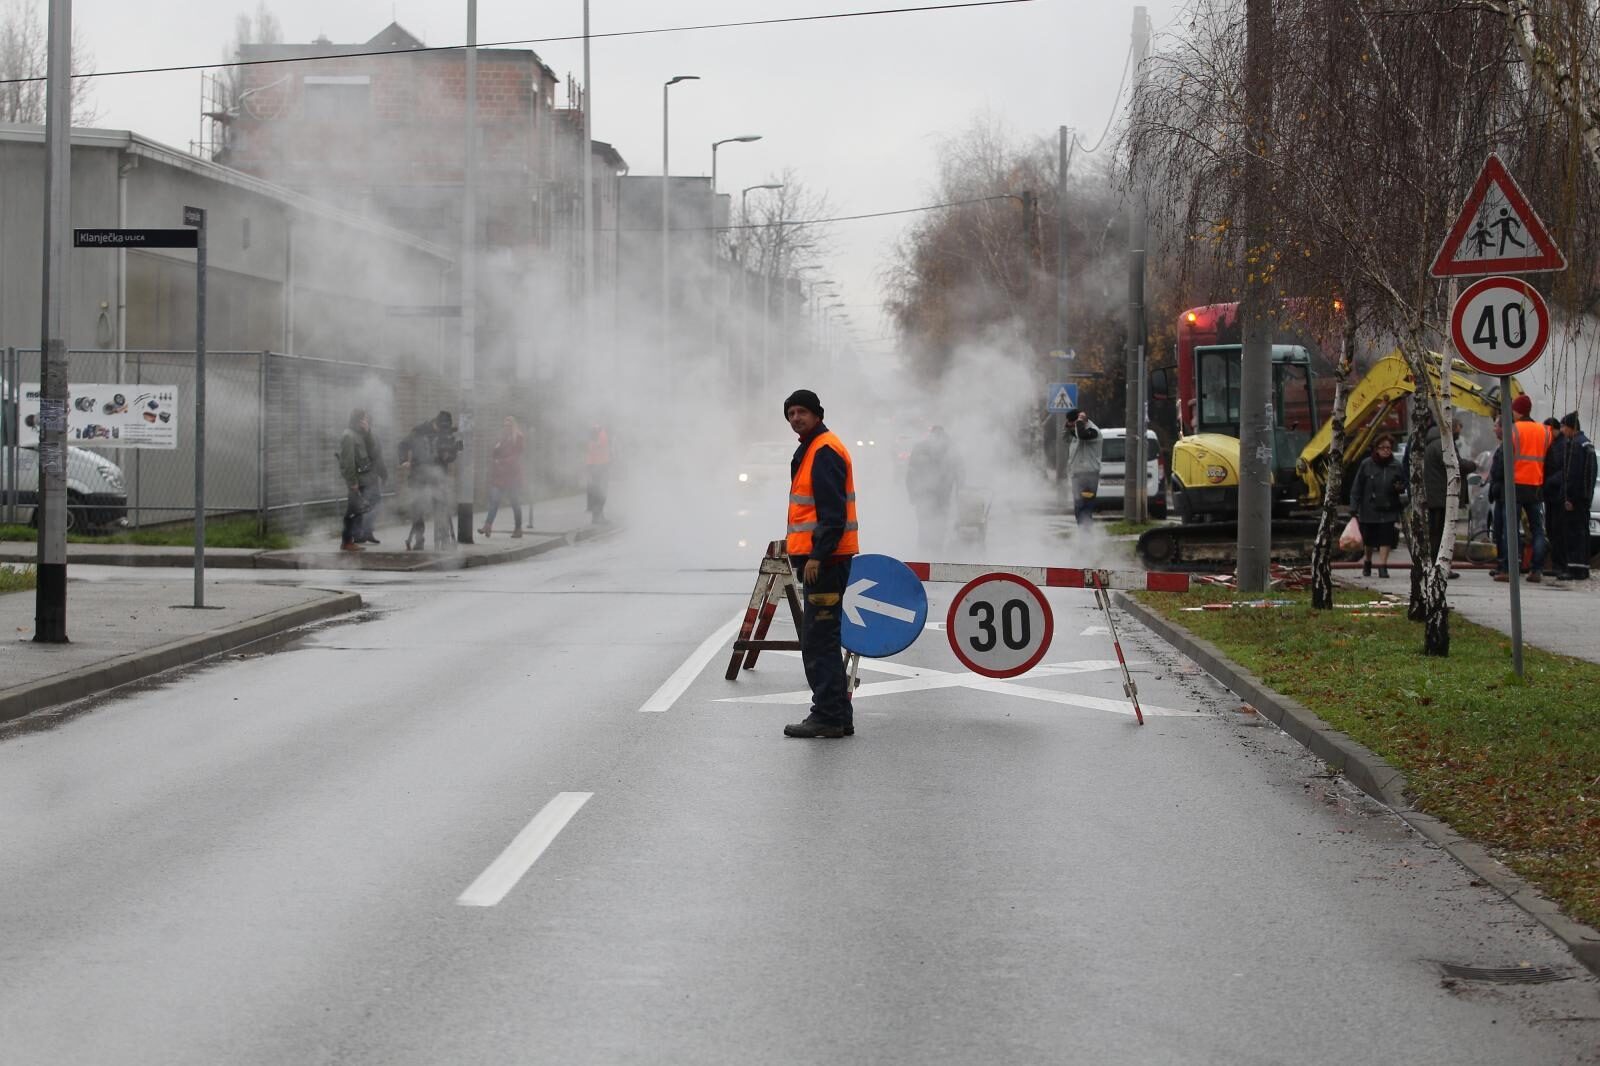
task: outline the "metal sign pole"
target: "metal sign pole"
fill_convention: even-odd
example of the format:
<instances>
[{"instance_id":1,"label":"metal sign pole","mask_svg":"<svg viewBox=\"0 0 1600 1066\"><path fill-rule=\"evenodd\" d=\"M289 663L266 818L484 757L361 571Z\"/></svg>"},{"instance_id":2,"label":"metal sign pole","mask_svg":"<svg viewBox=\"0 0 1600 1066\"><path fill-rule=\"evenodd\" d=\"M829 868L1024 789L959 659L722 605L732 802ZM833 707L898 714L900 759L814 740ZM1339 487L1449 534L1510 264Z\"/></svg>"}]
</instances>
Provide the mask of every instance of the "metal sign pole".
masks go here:
<instances>
[{"instance_id":1,"label":"metal sign pole","mask_svg":"<svg viewBox=\"0 0 1600 1066\"><path fill-rule=\"evenodd\" d=\"M1519 511L1516 495L1514 452L1516 448L1513 422L1510 407L1512 378L1508 375L1501 375L1500 382L1501 447L1503 474L1504 531L1508 557L1503 561L1507 567L1509 585L1513 666L1516 677L1524 677L1520 586L1521 549L1518 543Z\"/></svg>"},{"instance_id":2,"label":"metal sign pole","mask_svg":"<svg viewBox=\"0 0 1600 1066\"><path fill-rule=\"evenodd\" d=\"M206 334L207 296L206 292L207 254L204 210L186 206L183 213L184 224L196 228L196 287L195 440L194 474L195 478L194 561L194 608L204 608L205 532L205 476Z\"/></svg>"}]
</instances>

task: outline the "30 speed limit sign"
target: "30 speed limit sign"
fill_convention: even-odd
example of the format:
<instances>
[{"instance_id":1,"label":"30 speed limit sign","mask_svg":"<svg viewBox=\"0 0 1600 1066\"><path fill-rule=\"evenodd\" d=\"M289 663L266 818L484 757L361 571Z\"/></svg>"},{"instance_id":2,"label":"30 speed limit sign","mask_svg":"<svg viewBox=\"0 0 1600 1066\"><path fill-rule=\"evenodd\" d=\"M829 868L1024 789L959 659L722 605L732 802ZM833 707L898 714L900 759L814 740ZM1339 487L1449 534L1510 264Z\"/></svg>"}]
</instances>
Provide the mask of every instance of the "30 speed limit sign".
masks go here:
<instances>
[{"instance_id":1,"label":"30 speed limit sign","mask_svg":"<svg viewBox=\"0 0 1600 1066\"><path fill-rule=\"evenodd\" d=\"M974 579L959 590L949 608L946 628L949 642L957 658L972 671L994 678L1012 677L1030 670L1041 660L1050 645L1053 632L1053 616L1041 591L1026 579L1008 573L991 573Z\"/></svg>"},{"instance_id":2,"label":"30 speed limit sign","mask_svg":"<svg viewBox=\"0 0 1600 1066\"><path fill-rule=\"evenodd\" d=\"M1538 360L1549 340L1550 318L1546 302L1531 285L1517 278L1498 276L1481 279L1468 287L1459 296L1452 311L1452 333L1457 351L1465 361L1475 369L1488 375L1505 376L1521 372Z\"/></svg>"}]
</instances>

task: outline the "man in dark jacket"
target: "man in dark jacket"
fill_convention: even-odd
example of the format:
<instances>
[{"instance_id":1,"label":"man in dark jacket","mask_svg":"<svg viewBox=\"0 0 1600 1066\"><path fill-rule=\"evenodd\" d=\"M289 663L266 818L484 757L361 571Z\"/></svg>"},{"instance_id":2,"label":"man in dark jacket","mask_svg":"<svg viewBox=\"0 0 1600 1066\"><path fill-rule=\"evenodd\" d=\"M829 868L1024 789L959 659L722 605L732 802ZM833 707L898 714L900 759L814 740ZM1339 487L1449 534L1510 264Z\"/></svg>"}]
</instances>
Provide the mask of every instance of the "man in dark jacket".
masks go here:
<instances>
[{"instance_id":1,"label":"man in dark jacket","mask_svg":"<svg viewBox=\"0 0 1600 1066\"><path fill-rule=\"evenodd\" d=\"M1568 442L1563 434L1560 420L1553 417L1544 420L1544 424L1551 430L1551 444L1545 455L1543 494L1546 534L1549 546L1549 563L1554 576L1559 579L1564 575L1567 568L1567 554L1562 502L1563 496L1561 477Z\"/></svg>"},{"instance_id":2,"label":"man in dark jacket","mask_svg":"<svg viewBox=\"0 0 1600 1066\"><path fill-rule=\"evenodd\" d=\"M791 463L791 485L786 549L805 593L801 657L812 692L812 710L804 721L785 726L785 736L808 739L839 738L854 734L851 694L843 663L841 643L841 615L853 557L858 551L853 474L848 450L823 422L823 407L814 391L802 389L791 394L784 402L784 416L800 440Z\"/></svg>"},{"instance_id":3,"label":"man in dark jacket","mask_svg":"<svg viewBox=\"0 0 1600 1066\"><path fill-rule=\"evenodd\" d=\"M1559 509L1552 516L1552 527L1559 523L1563 528L1563 538L1566 554L1565 576L1570 580L1587 580L1590 576L1591 549L1588 532L1589 515L1597 481L1597 460L1595 446L1582 431L1577 413L1572 411L1561 419L1562 464L1559 470Z\"/></svg>"},{"instance_id":4,"label":"man in dark jacket","mask_svg":"<svg viewBox=\"0 0 1600 1066\"><path fill-rule=\"evenodd\" d=\"M1442 544L1446 513L1448 472L1443 457L1442 435L1437 425L1432 425L1427 431L1424 454L1424 481L1428 518L1430 556L1436 558ZM1476 470L1475 461L1461 456L1458 441L1463 426L1459 419L1454 419L1452 429L1452 442L1456 449L1459 465L1460 481L1458 495L1459 513L1464 514L1467 502L1466 475ZM1452 578L1459 576L1452 566L1449 573Z\"/></svg>"},{"instance_id":5,"label":"man in dark jacket","mask_svg":"<svg viewBox=\"0 0 1600 1066\"><path fill-rule=\"evenodd\" d=\"M406 542L409 550L417 551L425 548L425 524L431 513L434 523L435 548L442 548L448 543L450 530L445 506L449 488L449 469L459 454L461 442L454 432L452 414L442 410L432 419L415 427L399 444L400 468L407 472L412 523Z\"/></svg>"}]
</instances>

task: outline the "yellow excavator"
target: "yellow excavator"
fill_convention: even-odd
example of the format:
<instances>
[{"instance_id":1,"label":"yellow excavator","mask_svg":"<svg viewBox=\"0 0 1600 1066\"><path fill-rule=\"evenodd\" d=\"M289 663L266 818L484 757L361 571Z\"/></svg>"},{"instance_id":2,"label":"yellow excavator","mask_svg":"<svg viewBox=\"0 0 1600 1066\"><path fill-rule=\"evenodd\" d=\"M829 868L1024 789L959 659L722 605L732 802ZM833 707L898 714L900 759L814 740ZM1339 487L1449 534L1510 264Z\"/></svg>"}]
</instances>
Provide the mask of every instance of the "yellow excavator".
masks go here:
<instances>
[{"instance_id":1,"label":"yellow excavator","mask_svg":"<svg viewBox=\"0 0 1600 1066\"><path fill-rule=\"evenodd\" d=\"M1180 436L1173 448L1169 498L1184 524L1160 526L1141 535L1138 544L1139 557L1150 567L1196 569L1231 566L1236 553L1239 452L1237 413L1237 345L1196 347L1197 391L1192 434ZM1275 426L1274 430L1272 560L1292 565L1309 560L1320 520L1313 513L1320 507L1328 474L1332 436L1331 417L1308 439L1303 428L1314 415L1308 359L1299 347L1279 345L1273 349ZM1386 430L1400 434L1398 410L1415 389L1415 380L1398 348L1376 362L1352 387L1346 399L1345 487L1376 436ZM1500 399L1497 388L1485 388L1470 377L1471 367L1456 359L1451 372L1452 406L1457 410L1497 418ZM1445 360L1437 353L1429 353L1428 374L1437 388ZM1514 377L1511 384L1513 398L1524 391ZM1300 444L1292 469L1287 461ZM1221 365L1206 373L1210 361Z\"/></svg>"}]
</instances>

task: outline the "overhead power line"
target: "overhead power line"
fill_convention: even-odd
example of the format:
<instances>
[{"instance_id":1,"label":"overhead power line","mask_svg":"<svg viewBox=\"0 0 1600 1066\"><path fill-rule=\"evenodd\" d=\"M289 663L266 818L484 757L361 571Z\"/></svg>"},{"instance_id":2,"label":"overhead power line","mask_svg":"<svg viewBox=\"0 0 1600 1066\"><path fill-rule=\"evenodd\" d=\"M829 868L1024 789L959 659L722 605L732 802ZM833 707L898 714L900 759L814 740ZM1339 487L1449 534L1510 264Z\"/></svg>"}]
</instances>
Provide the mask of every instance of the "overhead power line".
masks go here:
<instances>
[{"instance_id":1,"label":"overhead power line","mask_svg":"<svg viewBox=\"0 0 1600 1066\"><path fill-rule=\"evenodd\" d=\"M1074 134L1073 141L1087 154L1093 154L1102 146L1114 123L1131 63L1134 45L1130 42L1116 95L1112 103L1106 126L1092 148L1087 146Z\"/></svg>"},{"instance_id":2,"label":"overhead power line","mask_svg":"<svg viewBox=\"0 0 1600 1066\"><path fill-rule=\"evenodd\" d=\"M753 20L650 28L588 34L587 39L617 38L858 18L1034 3L1039 0L965 0L960 2ZM73 79L103 78L137 74L167 73L357 58L386 55L410 55L461 50L465 45L450 45L397 49L365 49L357 51L288 57L187 64L74 74ZM585 34L479 43L477 49L583 41ZM0 79L0 85L43 82L45 77Z\"/></svg>"},{"instance_id":3,"label":"overhead power line","mask_svg":"<svg viewBox=\"0 0 1600 1066\"><path fill-rule=\"evenodd\" d=\"M989 196L902 209L816 219L794 220L775 220L770 222L738 224L716 227L701 227L700 229L712 229L718 232L745 229L762 229L771 226L798 226L876 218L931 211L1007 199L1020 200L1016 194L997 194Z\"/></svg>"}]
</instances>

